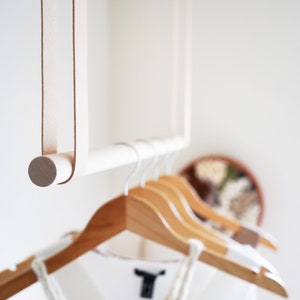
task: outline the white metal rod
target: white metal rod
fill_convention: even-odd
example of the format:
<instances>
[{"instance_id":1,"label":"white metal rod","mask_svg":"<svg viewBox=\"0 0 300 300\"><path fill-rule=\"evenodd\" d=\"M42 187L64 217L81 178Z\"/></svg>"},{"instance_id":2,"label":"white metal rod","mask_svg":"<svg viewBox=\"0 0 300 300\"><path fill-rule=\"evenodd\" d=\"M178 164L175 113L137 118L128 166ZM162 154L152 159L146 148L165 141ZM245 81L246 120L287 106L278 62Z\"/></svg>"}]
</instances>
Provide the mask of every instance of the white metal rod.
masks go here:
<instances>
[{"instance_id":1,"label":"white metal rod","mask_svg":"<svg viewBox=\"0 0 300 300\"><path fill-rule=\"evenodd\" d=\"M69 152L65 153L59 153L36 157L31 162L28 169L29 176L32 182L37 185L43 187L65 182L69 178L72 173L73 157L73 152ZM137 155L131 148L123 144L115 144L104 148L89 151L86 168L82 175L87 175L112 169L121 166L137 162ZM156 150L154 154L153 147L144 142L134 141L136 142L130 143L138 150L141 160L144 160L152 158L158 155L163 155L172 152L178 151L188 146L184 138L177 136L177 137L158 139L148 140L150 144L155 145Z\"/></svg>"}]
</instances>

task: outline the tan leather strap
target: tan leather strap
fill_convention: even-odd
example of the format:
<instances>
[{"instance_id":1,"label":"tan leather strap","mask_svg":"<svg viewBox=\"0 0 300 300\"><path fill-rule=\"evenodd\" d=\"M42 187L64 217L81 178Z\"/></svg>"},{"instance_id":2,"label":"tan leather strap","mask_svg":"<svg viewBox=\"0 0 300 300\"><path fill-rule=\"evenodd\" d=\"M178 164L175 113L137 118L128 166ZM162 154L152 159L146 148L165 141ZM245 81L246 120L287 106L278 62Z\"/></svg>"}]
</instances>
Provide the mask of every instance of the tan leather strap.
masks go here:
<instances>
[{"instance_id":1,"label":"tan leather strap","mask_svg":"<svg viewBox=\"0 0 300 300\"><path fill-rule=\"evenodd\" d=\"M67 181L84 173L88 154L89 143L88 140L88 105L87 60L87 0L72 0L72 39L73 73L73 84L74 128L73 165L72 174ZM56 58L56 0L41 0L42 24L42 111L42 155L57 153L57 115Z\"/></svg>"},{"instance_id":2,"label":"tan leather strap","mask_svg":"<svg viewBox=\"0 0 300 300\"><path fill-rule=\"evenodd\" d=\"M74 116L74 150L73 171L71 176L68 181L72 178L83 174L85 169L88 155L89 144L88 125L88 93L87 70L87 0L72 0L72 12L73 54L73 70Z\"/></svg>"},{"instance_id":3,"label":"tan leather strap","mask_svg":"<svg viewBox=\"0 0 300 300\"><path fill-rule=\"evenodd\" d=\"M56 0L41 0L41 66L42 88L42 151L42 155L57 153L57 92L56 75L57 77L56 68Z\"/></svg>"}]
</instances>

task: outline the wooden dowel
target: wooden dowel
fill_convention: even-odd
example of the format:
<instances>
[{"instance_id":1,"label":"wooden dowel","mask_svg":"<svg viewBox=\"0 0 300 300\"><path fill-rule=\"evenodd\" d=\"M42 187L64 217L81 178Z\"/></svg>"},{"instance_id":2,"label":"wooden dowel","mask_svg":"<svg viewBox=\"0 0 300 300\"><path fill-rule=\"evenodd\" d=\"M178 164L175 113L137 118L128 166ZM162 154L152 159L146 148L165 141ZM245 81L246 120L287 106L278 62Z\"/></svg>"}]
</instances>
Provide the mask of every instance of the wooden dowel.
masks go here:
<instances>
[{"instance_id":1,"label":"wooden dowel","mask_svg":"<svg viewBox=\"0 0 300 300\"><path fill-rule=\"evenodd\" d=\"M66 152L41 156L34 158L31 162L28 169L29 176L32 182L38 186L44 187L65 182L69 178L72 173L73 159L73 152ZM104 148L89 151L86 167L82 175L87 175L105 171L121 166L130 164L137 161L137 157L134 151L128 146L121 144L115 144ZM149 143L154 143L156 150L154 154L151 146L137 141L131 144L138 149L141 160L149 159L157 155L161 155L180 150L188 146L183 137L174 137L170 138L149 140Z\"/></svg>"}]
</instances>

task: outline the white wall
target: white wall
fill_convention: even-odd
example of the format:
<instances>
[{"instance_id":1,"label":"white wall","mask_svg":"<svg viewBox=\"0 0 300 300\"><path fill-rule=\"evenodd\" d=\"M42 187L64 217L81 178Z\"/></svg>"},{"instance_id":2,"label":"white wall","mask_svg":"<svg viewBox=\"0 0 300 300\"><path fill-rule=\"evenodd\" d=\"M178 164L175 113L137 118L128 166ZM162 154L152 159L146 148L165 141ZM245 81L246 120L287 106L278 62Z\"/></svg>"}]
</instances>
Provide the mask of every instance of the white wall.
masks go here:
<instances>
[{"instance_id":1,"label":"white wall","mask_svg":"<svg viewBox=\"0 0 300 300\"><path fill-rule=\"evenodd\" d=\"M178 158L176 169L199 155L211 153L225 154L238 158L249 166L260 179L266 198L266 210L264 226L280 240L280 250L276 253L261 249L279 270L287 285L292 300L299 299L298 274L300 245L296 242L300 227L298 213L300 206L296 193L298 174L300 145L297 134L300 91L297 87L299 79L300 61L299 56L300 38L298 13L300 4L297 0L212 1L194 1L193 80L193 119L192 146ZM69 230L81 228L95 209L113 194L120 191L124 170L112 172L115 178L111 190L108 173L86 177L66 185L41 189L34 186L28 179L27 166L31 159L39 154L40 140L40 100L39 1L1 1L0 35L1 123L1 177L2 199L0 203L0 269L7 267L56 239ZM167 1L109 0L110 14L108 14L108 1L93 1L89 0L90 24L90 48L89 80L91 123L91 146L103 146L109 141L122 141L168 133L169 64L168 45L169 15ZM62 99L70 99L70 78L65 73L68 69L68 35L61 31L61 77L67 85ZM43 299L36 287L31 287L13 299ZM65 1L60 1L61 20L68 12ZM259 299L278 299L273 294L261 292ZM70 141L61 134L60 141L63 147L70 146ZM61 119L66 131L70 131L70 115L67 120ZM111 19L111 45L108 41L108 15ZM112 63L111 76L107 77L110 59ZM112 108L107 102L110 92ZM69 24L70 14L63 22Z\"/></svg>"},{"instance_id":2,"label":"white wall","mask_svg":"<svg viewBox=\"0 0 300 300\"><path fill-rule=\"evenodd\" d=\"M291 299L298 299L300 295L297 272L300 262L298 256L300 245L295 238L299 235L300 225L297 211L300 207L297 197L300 143L298 137L299 119L297 115L300 108L298 83L300 78L300 34L299 30L300 22L298 16L300 5L299 1L210 1L205 3L195 2L194 68L193 95L194 103L193 112L193 145L185 155L185 159L207 153L221 153L236 157L247 164L257 175L262 185L266 200L265 218L263 226L280 240L280 248L278 253L263 252L276 266L287 284ZM263 293L259 299L278 299L274 295Z\"/></svg>"},{"instance_id":3,"label":"white wall","mask_svg":"<svg viewBox=\"0 0 300 300\"><path fill-rule=\"evenodd\" d=\"M257 0L251 1L221 0L193 1L194 32L193 37L193 69L192 146L178 158L176 169L200 155L218 153L232 156L242 161L251 168L261 182L266 200L266 209L263 227L275 235L280 240L280 249L276 254L261 248L262 253L277 267L288 287L290 299L295 300L300 298L298 275L300 245L297 241L300 229L299 213L300 203L297 199L300 161L300 146L298 129L300 125L298 115L300 107L298 85L300 77L300 21L299 16L300 2L295 0ZM167 33L169 22L167 1L140 1L136 0L120 1L114 0L112 4L113 36L112 60L113 88L112 92L114 128L113 139L118 140L151 137L160 133L166 134L168 130L168 97L169 79L167 75L169 59L168 54ZM275 295L260 290L259 299L281 299Z\"/></svg>"},{"instance_id":4,"label":"white wall","mask_svg":"<svg viewBox=\"0 0 300 300\"><path fill-rule=\"evenodd\" d=\"M38 188L32 184L27 174L27 168L30 161L36 156L40 154L40 117L41 113L40 54L40 1L26 0L18 1L0 1L0 89L1 99L0 103L1 169L0 233L0 270L8 267L21 260L47 245L55 241L68 231L81 229L85 224L97 207L110 197L108 177L107 173L80 179L65 185L46 188ZM88 1L89 9L89 83L90 103L91 147L100 147L107 144L109 131L108 85L107 80L109 56L108 45L108 9L106 0ZM71 27L71 1L57 1L58 5L60 38L59 37L60 87L60 98L66 110L71 111L72 91L70 74L71 48L69 31ZM14 299L44 299L37 284L12 298ZM72 127L71 114L64 111L60 117L62 132L68 133ZM72 146L72 141L67 134L60 134L60 149L70 150Z\"/></svg>"}]
</instances>

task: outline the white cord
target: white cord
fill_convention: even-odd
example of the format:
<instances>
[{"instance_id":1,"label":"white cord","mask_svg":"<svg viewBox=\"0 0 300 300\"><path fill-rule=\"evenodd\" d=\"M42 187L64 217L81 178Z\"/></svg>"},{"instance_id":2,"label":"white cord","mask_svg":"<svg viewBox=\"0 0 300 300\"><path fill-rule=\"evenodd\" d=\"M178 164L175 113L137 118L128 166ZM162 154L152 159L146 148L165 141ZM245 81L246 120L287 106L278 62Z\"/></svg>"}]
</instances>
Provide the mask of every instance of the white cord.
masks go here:
<instances>
[{"instance_id":1,"label":"white cord","mask_svg":"<svg viewBox=\"0 0 300 300\"><path fill-rule=\"evenodd\" d=\"M56 282L53 277L51 277L48 275L46 267L43 261L39 258L35 258L32 262L31 268L32 268L43 288L45 294L48 300L65 300L65 298Z\"/></svg>"},{"instance_id":2,"label":"white cord","mask_svg":"<svg viewBox=\"0 0 300 300\"><path fill-rule=\"evenodd\" d=\"M190 241L189 239L190 247L190 251L187 263L186 270L181 287L180 292L179 290L179 295L178 299L182 300L187 299L188 299L188 295L190 287L194 272L196 261L197 261L200 254L203 250L204 246L203 245L200 241L195 239L191 239Z\"/></svg>"},{"instance_id":3,"label":"white cord","mask_svg":"<svg viewBox=\"0 0 300 300\"><path fill-rule=\"evenodd\" d=\"M179 268L176 276L169 292L165 300L184 300L188 299L188 297L190 286L193 276L194 272L195 264L204 247L202 243L198 240L194 239L189 239L190 248L188 256L184 258Z\"/></svg>"}]
</instances>

